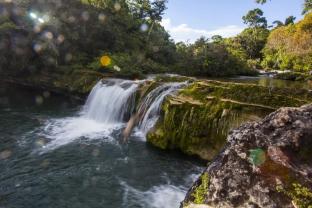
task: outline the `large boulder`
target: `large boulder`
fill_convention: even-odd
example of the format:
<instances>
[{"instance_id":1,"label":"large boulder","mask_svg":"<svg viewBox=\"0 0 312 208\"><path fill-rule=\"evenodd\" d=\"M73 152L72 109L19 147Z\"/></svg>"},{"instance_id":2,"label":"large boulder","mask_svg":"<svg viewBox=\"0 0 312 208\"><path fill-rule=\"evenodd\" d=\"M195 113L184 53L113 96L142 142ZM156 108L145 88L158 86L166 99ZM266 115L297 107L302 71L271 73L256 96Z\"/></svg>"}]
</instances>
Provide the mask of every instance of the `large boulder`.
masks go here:
<instances>
[{"instance_id":1,"label":"large boulder","mask_svg":"<svg viewBox=\"0 0 312 208\"><path fill-rule=\"evenodd\" d=\"M202 175L189 191L182 205L184 207L273 207L281 207L285 208L289 207L308 208L312 208L312 105L308 105L300 108L282 108L271 114L259 122L248 123L231 132L227 138L227 142L224 149L210 164Z\"/></svg>"}]
</instances>

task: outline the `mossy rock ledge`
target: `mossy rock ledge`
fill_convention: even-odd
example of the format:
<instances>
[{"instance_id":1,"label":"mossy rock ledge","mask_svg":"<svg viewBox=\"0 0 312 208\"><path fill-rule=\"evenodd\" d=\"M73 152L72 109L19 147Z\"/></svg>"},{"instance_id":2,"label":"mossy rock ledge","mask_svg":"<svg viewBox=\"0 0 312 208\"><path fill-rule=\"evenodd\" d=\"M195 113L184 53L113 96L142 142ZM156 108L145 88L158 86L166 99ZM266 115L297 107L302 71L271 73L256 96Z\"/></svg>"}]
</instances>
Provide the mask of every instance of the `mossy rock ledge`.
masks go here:
<instances>
[{"instance_id":1,"label":"mossy rock ledge","mask_svg":"<svg viewBox=\"0 0 312 208\"><path fill-rule=\"evenodd\" d=\"M172 149L177 149L189 155L194 155L206 160L212 160L220 151L224 146L228 133L233 129L248 121L258 121L278 108L283 106L292 107L297 107L312 102L312 93L307 90L299 89L269 88L251 84L243 84L214 81L195 81L186 88L179 91L177 95L167 97L163 104L161 117L156 125L147 135L147 141L155 146L165 150Z\"/></svg>"},{"instance_id":2,"label":"mossy rock ledge","mask_svg":"<svg viewBox=\"0 0 312 208\"><path fill-rule=\"evenodd\" d=\"M300 208L312 208L312 104L298 108L282 108L271 114L259 122L252 122L245 124L233 131L227 138L227 142L222 152L212 161L199 179L191 187L180 207L190 208L201 207L222 207L226 208L245 207L252 207L263 208L267 207Z\"/></svg>"}]
</instances>

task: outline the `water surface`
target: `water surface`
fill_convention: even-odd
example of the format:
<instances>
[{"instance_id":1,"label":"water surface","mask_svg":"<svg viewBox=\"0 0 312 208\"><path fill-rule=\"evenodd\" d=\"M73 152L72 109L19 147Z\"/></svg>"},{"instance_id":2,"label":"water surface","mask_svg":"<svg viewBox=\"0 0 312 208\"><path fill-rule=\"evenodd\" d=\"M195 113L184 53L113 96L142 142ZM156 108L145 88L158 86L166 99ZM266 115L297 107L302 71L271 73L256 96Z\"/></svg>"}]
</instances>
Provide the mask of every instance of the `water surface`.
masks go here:
<instances>
[{"instance_id":1,"label":"water surface","mask_svg":"<svg viewBox=\"0 0 312 208\"><path fill-rule=\"evenodd\" d=\"M203 168L202 164L176 153L169 153L161 151L147 145L141 137L132 136L127 144L121 142L120 130L124 124L110 126L81 116L82 104L59 96L54 96L47 92L31 92L11 86L1 85L0 92L0 165L1 172L0 179L0 207L29 207L33 208L40 207L106 207L159 207L166 208L179 207L179 202L183 199L186 192Z\"/></svg>"}]
</instances>

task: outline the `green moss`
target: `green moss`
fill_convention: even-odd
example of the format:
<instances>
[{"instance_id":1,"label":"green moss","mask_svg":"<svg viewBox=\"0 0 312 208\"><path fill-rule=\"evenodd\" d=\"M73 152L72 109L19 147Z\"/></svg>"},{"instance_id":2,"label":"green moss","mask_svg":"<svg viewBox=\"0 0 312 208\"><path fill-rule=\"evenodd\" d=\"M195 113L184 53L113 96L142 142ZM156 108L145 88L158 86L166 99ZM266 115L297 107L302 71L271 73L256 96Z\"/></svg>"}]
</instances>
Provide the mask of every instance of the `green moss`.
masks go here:
<instances>
[{"instance_id":1,"label":"green moss","mask_svg":"<svg viewBox=\"0 0 312 208\"><path fill-rule=\"evenodd\" d=\"M100 79L104 78L104 75L98 72L87 70L68 70L70 71L66 72L66 76L62 76L58 79L54 81L54 87L62 89L65 89L71 92L82 94L87 94L91 91L94 86Z\"/></svg>"},{"instance_id":2,"label":"green moss","mask_svg":"<svg viewBox=\"0 0 312 208\"><path fill-rule=\"evenodd\" d=\"M149 142L164 149L178 149L187 154L192 155L197 155L206 160L211 160L220 150L223 146L230 130L239 126L244 122L249 121L256 121L272 112L277 108L284 106L300 106L307 103L312 102L312 95L307 90L293 89L281 89L277 88L273 89L250 84L242 84L214 81L196 81L180 91L178 95L169 97L164 102L162 107L163 111L161 118L154 131L150 132L147 138ZM161 130L162 134L154 133Z\"/></svg>"},{"instance_id":3,"label":"green moss","mask_svg":"<svg viewBox=\"0 0 312 208\"><path fill-rule=\"evenodd\" d=\"M243 106L239 104L218 99L213 99L207 100L205 104L186 97L177 96L179 97L170 97L166 99L163 105L163 114L161 119L153 131L148 134L147 141L159 147L159 143L164 144L161 148L172 149L178 149L189 155L197 155L204 159L209 160L215 156L224 145L229 130L238 126L244 121L256 119L260 116L269 113L267 109L259 109L258 107L250 106ZM163 133L161 137L157 132L160 128ZM254 116L255 109L260 115Z\"/></svg>"},{"instance_id":4,"label":"green moss","mask_svg":"<svg viewBox=\"0 0 312 208\"><path fill-rule=\"evenodd\" d=\"M157 82L180 82L191 81L195 80L189 77L184 76L180 76L176 75L178 76L173 75L173 76L164 75L160 75L156 77L155 80Z\"/></svg>"},{"instance_id":5,"label":"green moss","mask_svg":"<svg viewBox=\"0 0 312 208\"><path fill-rule=\"evenodd\" d=\"M197 187L192 195L194 198L194 203L197 204L204 204L206 196L207 196L209 185L209 177L208 173L204 173L200 178L200 185Z\"/></svg>"},{"instance_id":6,"label":"green moss","mask_svg":"<svg viewBox=\"0 0 312 208\"><path fill-rule=\"evenodd\" d=\"M165 139L163 129L159 128L152 134L148 134L147 136L147 140L155 146L159 148L164 150L167 149L168 145L168 141L169 140Z\"/></svg>"},{"instance_id":7,"label":"green moss","mask_svg":"<svg viewBox=\"0 0 312 208\"><path fill-rule=\"evenodd\" d=\"M296 107L308 103L312 101L312 96L308 90L300 89L275 88L273 89L266 87L250 84L230 83L226 82L212 81L207 81L205 82L196 82L184 90L181 91L182 94L193 97L198 100L205 101L208 96L212 96L225 99L233 100L246 103L255 104L259 104L272 107L277 108L284 106Z\"/></svg>"},{"instance_id":8,"label":"green moss","mask_svg":"<svg viewBox=\"0 0 312 208\"><path fill-rule=\"evenodd\" d=\"M277 191L282 193L289 197L295 203L297 207L302 208L312 208L312 191L306 187L305 187L298 183L294 183L289 187L285 188L280 186L277 187Z\"/></svg>"}]
</instances>

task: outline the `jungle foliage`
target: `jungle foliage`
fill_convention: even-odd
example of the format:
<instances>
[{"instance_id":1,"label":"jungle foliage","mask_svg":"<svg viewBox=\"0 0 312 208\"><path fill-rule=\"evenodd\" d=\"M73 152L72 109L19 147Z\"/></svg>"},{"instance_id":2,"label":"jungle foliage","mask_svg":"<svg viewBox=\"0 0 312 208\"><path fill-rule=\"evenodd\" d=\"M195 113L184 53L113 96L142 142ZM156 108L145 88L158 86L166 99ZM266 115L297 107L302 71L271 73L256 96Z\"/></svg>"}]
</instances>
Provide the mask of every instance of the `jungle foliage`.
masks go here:
<instances>
[{"instance_id":1,"label":"jungle foliage","mask_svg":"<svg viewBox=\"0 0 312 208\"><path fill-rule=\"evenodd\" d=\"M225 38L218 35L209 38L201 37L194 43L174 42L168 33L161 25L162 16L166 9L167 0L60 0L16 0L18 1L0 3L0 73L21 76L44 72L50 74L63 71L86 70L101 72L123 77L138 78L145 74L158 73L175 73L193 76L216 76L249 75L257 74L254 69L287 69L302 72L307 72L311 70L312 56L312 23L311 4L310 0L305 0L304 8L305 18L295 24L295 17L290 16L284 21L278 20L273 22L275 27L269 25L262 10L257 8L250 11L241 18L248 27L235 37ZM103 56L108 57L107 65L100 61Z\"/></svg>"}]
</instances>

